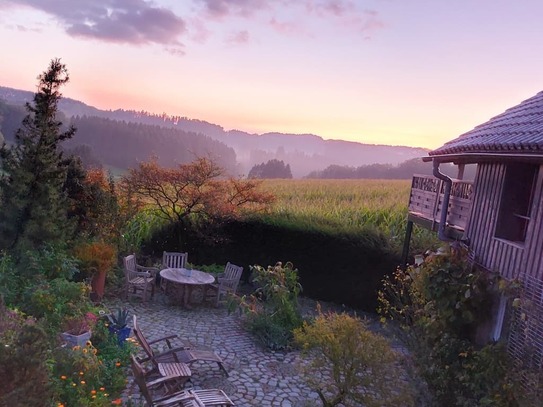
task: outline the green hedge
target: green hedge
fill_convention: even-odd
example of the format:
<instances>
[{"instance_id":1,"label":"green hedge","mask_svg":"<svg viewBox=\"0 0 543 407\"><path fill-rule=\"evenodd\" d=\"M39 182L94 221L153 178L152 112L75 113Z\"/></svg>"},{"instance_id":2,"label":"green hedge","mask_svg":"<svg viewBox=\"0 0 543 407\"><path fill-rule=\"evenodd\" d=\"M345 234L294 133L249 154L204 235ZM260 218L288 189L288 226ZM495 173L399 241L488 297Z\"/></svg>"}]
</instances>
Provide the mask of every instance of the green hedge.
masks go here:
<instances>
[{"instance_id":1,"label":"green hedge","mask_svg":"<svg viewBox=\"0 0 543 407\"><path fill-rule=\"evenodd\" d=\"M248 280L249 265L273 265L278 261L291 261L298 268L304 295L315 299L334 302L374 312L377 304L377 291L385 274L391 274L400 263L400 256L391 250L385 237L371 228L362 235L353 236L345 235L333 235L317 231L299 230L295 228L268 224L254 220L249 221L232 221L202 236L201 229L187 224L172 225L155 234L150 240L144 243L141 253L159 259L163 251L187 251L189 255L189 262L193 264L224 264L228 261L244 267L244 280Z\"/></svg>"}]
</instances>

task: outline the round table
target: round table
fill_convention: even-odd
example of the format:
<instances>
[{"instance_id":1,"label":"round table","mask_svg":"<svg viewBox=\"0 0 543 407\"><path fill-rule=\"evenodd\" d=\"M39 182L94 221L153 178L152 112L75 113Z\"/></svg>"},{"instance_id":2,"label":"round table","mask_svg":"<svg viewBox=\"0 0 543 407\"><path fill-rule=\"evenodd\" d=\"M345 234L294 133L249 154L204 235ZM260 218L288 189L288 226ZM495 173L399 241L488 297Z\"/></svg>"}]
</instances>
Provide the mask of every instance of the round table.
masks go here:
<instances>
[{"instance_id":1,"label":"round table","mask_svg":"<svg viewBox=\"0 0 543 407\"><path fill-rule=\"evenodd\" d=\"M181 285L182 302L185 307L189 308L189 302L194 286L204 286L212 283L215 281L215 277L208 273L201 271L182 268L167 268L160 271L160 276L166 280L175 284Z\"/></svg>"}]
</instances>

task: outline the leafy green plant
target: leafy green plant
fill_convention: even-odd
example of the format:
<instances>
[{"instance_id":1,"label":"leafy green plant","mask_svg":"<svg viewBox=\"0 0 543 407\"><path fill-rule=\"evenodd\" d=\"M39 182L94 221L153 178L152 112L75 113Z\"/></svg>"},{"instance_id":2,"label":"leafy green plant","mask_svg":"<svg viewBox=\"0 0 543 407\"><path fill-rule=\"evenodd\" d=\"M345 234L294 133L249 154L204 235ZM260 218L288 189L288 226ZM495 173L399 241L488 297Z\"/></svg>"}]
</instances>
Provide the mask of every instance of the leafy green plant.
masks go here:
<instances>
[{"instance_id":1,"label":"leafy green plant","mask_svg":"<svg viewBox=\"0 0 543 407\"><path fill-rule=\"evenodd\" d=\"M413 353L419 374L425 379L438 405L465 407L478 406L516 406L515 381L506 351L500 344L490 343L484 346L477 344L477 329L484 321L488 320L493 298L507 287L498 277L472 267L467 261L466 253L461 250L451 250L427 257L420 267L410 266L406 271L398 270L392 277L384 279L383 288L379 293L380 312L383 318L395 321L403 330L403 337Z\"/></svg>"},{"instance_id":2,"label":"leafy green plant","mask_svg":"<svg viewBox=\"0 0 543 407\"><path fill-rule=\"evenodd\" d=\"M46 333L35 319L27 316L19 311L8 308L3 305L0 298L0 380L2 384L0 388L0 406L18 406L43 405L43 400L50 399L51 391L49 384L48 370L46 364L48 357L49 340Z\"/></svg>"},{"instance_id":3,"label":"leafy green plant","mask_svg":"<svg viewBox=\"0 0 543 407\"><path fill-rule=\"evenodd\" d=\"M402 378L398 355L393 351L389 343L381 336L370 331L362 319L344 314L329 313L323 314L319 308L319 313L313 322L304 322L303 326L294 330L294 339L304 352L312 356L310 364L306 367L306 376L309 383L317 392L324 407L333 407L340 404L347 406L413 406L413 400L406 381Z\"/></svg>"},{"instance_id":4,"label":"leafy green plant","mask_svg":"<svg viewBox=\"0 0 543 407\"><path fill-rule=\"evenodd\" d=\"M119 308L113 313L107 314L107 317L112 326L116 328L117 329L121 329L126 327L128 322L129 310L125 307L123 308Z\"/></svg>"},{"instance_id":5,"label":"leafy green plant","mask_svg":"<svg viewBox=\"0 0 543 407\"><path fill-rule=\"evenodd\" d=\"M290 261L283 265L280 261L273 266L268 266L266 269L258 265L250 266L253 274L253 282L259 286L253 294L239 298L234 298L235 305L245 312L249 328L261 342L271 349L277 350L287 348L292 340L292 330L301 325L302 319L298 309L298 296L302 288L298 281L298 271Z\"/></svg>"}]
</instances>

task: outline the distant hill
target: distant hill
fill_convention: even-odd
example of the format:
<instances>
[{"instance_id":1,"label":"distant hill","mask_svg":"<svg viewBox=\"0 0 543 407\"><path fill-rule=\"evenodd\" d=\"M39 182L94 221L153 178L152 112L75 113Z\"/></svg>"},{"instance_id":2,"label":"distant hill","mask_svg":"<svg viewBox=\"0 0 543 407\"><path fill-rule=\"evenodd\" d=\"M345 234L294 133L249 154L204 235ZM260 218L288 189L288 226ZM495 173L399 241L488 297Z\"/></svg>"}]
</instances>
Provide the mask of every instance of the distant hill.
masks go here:
<instances>
[{"instance_id":1,"label":"distant hill","mask_svg":"<svg viewBox=\"0 0 543 407\"><path fill-rule=\"evenodd\" d=\"M374 164L387 164L396 165L405 161L427 155L428 150L403 146L376 145L337 140L324 140L320 136L309 134L288 134L276 133L252 134L237 130L226 131L223 127L205 121L192 119L183 116L159 115L142 111L122 110L101 110L79 101L64 97L60 102L59 108L67 117L90 116L129 123L136 123L180 130L182 134L203 135L226 145L234 150L239 172L244 175L255 165L274 159L280 160L290 165L294 177L298 178L316 171L321 171L332 165L349 166L357 167ZM21 105L33 98L32 92L4 87L0 87L0 98L10 104ZM2 127L2 131L7 140L10 136Z\"/></svg>"}]
</instances>

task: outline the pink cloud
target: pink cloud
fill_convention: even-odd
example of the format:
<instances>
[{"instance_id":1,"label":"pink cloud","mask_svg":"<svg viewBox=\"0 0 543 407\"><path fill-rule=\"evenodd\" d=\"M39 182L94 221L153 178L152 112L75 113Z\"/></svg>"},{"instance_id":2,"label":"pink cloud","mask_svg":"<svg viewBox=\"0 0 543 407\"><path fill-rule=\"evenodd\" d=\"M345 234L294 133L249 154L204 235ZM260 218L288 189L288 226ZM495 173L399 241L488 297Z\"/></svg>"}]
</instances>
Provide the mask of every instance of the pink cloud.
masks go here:
<instances>
[{"instance_id":1,"label":"pink cloud","mask_svg":"<svg viewBox=\"0 0 543 407\"><path fill-rule=\"evenodd\" d=\"M16 1L6 0L8 4L31 7L51 15L62 25L67 33L72 36L102 40L108 42L134 44L138 45L155 43L165 45L180 45L179 38L186 30L185 21L166 8L154 6L152 2L144 0L96 0L91 2L84 0L22 0Z\"/></svg>"}]
</instances>

